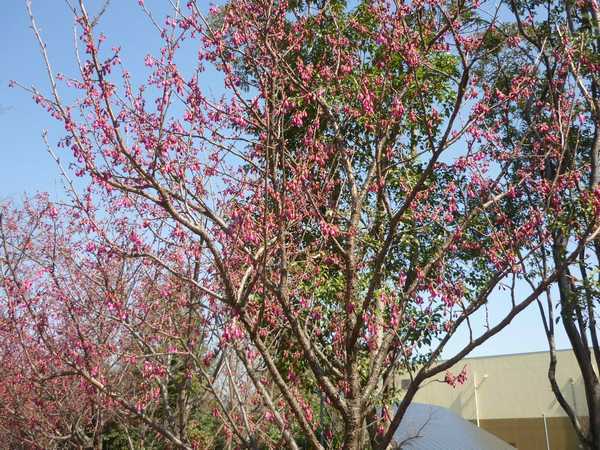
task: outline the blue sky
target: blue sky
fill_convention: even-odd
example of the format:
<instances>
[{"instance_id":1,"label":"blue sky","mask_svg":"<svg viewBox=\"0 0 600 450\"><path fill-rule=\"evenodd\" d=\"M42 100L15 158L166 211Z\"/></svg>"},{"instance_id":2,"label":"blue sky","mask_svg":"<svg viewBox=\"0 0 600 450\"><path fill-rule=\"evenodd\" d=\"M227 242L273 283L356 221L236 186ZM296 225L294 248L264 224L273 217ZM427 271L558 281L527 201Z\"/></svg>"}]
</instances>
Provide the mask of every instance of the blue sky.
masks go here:
<instances>
[{"instance_id":1,"label":"blue sky","mask_svg":"<svg viewBox=\"0 0 600 450\"><path fill-rule=\"evenodd\" d=\"M33 102L29 94L17 88L8 88L9 80L15 80L26 86L34 85L45 91L48 85L39 49L30 28L24 0L3 0L3 12L0 16L0 60L2 64L0 71L0 200L10 198L17 199L28 193L44 191L59 199L64 196L62 184L57 167L46 151L41 135L43 130L48 130L50 143L54 145L62 135L61 127ZM143 69L143 60L145 55L154 51L160 42L152 25L139 9L136 0L113 0L99 28L108 36L108 45L122 45L122 58L132 74ZM48 46L50 57L55 70L68 74L74 72L73 27L71 15L62 0L33 0L33 10ZM538 351L545 350L547 345L535 303L520 315L504 331L473 352L471 356ZM508 296L497 292L489 308L490 318L498 317L509 300ZM462 334L452 341L445 356L449 356L458 349L466 335ZM166 0L146 0L146 4L151 10L168 5ZM557 348L568 348L568 341L561 329L557 339ZM213 81L215 93L220 91L219 81L216 76ZM100 5L100 1L89 1L90 5Z\"/></svg>"},{"instance_id":2,"label":"blue sky","mask_svg":"<svg viewBox=\"0 0 600 450\"><path fill-rule=\"evenodd\" d=\"M0 134L2 141L2 149L0 155L0 198L20 196L25 192L46 191L59 197L62 192L62 184L55 164L46 151L41 136L42 130L48 130L50 142L55 143L62 134L62 128L32 101L29 94L18 88L8 88L9 81L14 80L26 86L35 86L47 93L48 84L38 45L31 30L24 0L5 0L0 18L0 58L3 63L0 72ZM113 0L108 14L104 17L102 29L110 38L110 45L123 43L123 59L132 67L131 72L136 74L135 67L143 68L143 58L152 49L156 49L160 41L146 16L141 13L136 0ZM47 43L51 61L55 70L67 74L74 74L76 69L75 62L73 25L72 16L63 0L32 0L32 8L40 29ZM158 0L145 2L149 7L162 4L163 8L169 2ZM89 2L91 13L103 3L97 0Z\"/></svg>"}]
</instances>

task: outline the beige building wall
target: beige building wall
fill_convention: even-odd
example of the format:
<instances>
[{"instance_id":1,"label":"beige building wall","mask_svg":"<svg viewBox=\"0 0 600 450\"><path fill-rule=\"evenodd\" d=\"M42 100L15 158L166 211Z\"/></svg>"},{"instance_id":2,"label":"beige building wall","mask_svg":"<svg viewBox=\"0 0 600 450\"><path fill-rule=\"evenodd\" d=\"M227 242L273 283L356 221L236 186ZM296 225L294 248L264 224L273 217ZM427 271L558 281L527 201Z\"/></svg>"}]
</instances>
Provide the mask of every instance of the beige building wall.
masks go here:
<instances>
[{"instance_id":1,"label":"beige building wall","mask_svg":"<svg viewBox=\"0 0 600 450\"><path fill-rule=\"evenodd\" d=\"M422 386L416 395L414 402L434 404L448 408L499 437L519 450L578 450L580 446L571 423L556 400L547 377L549 358L548 352L529 353L465 359L450 371L456 374L467 365L467 380L464 384L453 387L443 382L444 374L440 376L438 381L431 381ZM577 364L571 350L557 351L557 381L565 398L585 423L587 414L583 384Z\"/></svg>"},{"instance_id":2,"label":"beige building wall","mask_svg":"<svg viewBox=\"0 0 600 450\"><path fill-rule=\"evenodd\" d=\"M547 377L549 354L545 352L486 357L466 358L450 371L457 374L466 364L468 377L465 383L454 388L440 380L428 382L417 393L414 401L447 407L468 420L485 419L504 419L545 417L565 417L566 415L556 400ZM580 416L587 415L583 385L576 361L571 350L557 351L557 381L566 399L575 409Z\"/></svg>"}]
</instances>

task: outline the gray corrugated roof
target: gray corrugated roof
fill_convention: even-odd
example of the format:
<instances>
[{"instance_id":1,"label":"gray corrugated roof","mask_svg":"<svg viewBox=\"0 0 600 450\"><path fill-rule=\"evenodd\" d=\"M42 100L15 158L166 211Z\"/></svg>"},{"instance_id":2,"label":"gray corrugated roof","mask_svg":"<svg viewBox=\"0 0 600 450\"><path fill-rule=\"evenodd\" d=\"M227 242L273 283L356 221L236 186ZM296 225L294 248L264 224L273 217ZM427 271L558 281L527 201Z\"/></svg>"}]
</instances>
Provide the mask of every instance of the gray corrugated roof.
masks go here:
<instances>
[{"instance_id":1,"label":"gray corrugated roof","mask_svg":"<svg viewBox=\"0 0 600 450\"><path fill-rule=\"evenodd\" d=\"M419 403L413 403L409 407L399 427L394 436L396 442L401 444L401 449L405 450L515 450L513 447L492 434L476 426L447 409L442 407Z\"/></svg>"}]
</instances>

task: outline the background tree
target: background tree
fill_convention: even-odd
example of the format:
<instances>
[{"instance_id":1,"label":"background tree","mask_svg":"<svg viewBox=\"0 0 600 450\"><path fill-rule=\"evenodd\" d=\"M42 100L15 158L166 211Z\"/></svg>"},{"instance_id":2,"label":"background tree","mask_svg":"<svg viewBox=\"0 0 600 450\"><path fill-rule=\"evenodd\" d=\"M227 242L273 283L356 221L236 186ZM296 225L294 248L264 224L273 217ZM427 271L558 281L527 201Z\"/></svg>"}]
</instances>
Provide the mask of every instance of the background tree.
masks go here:
<instances>
[{"instance_id":1,"label":"background tree","mask_svg":"<svg viewBox=\"0 0 600 450\"><path fill-rule=\"evenodd\" d=\"M134 448L161 449L174 445L180 448L215 447L225 446L235 432L241 434L235 440L244 442L249 434L260 436L263 431L254 428L254 419L265 413L251 404L255 393L239 391L248 385L219 330L221 322L215 323L209 307L191 293L188 286L161 268L141 260L126 258L100 243L71 208L52 204L44 197L26 202L19 210L8 204L0 206L0 297L2 301L0 338L2 343L3 387L0 393L0 441L14 444L14 448ZM188 261L179 261L181 271ZM190 276L195 277L192 264Z\"/></svg>"}]
</instances>

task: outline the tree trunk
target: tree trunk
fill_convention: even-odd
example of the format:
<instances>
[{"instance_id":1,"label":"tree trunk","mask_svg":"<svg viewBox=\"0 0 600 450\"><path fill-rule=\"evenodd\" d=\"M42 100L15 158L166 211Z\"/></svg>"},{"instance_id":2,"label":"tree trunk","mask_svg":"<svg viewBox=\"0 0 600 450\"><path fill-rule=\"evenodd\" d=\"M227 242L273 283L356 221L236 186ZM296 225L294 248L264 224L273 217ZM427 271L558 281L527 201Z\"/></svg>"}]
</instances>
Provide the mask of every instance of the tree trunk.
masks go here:
<instances>
[{"instance_id":1,"label":"tree trunk","mask_svg":"<svg viewBox=\"0 0 600 450\"><path fill-rule=\"evenodd\" d=\"M574 288L571 273L567 267L558 278L558 284L561 308L561 319L572 348L582 376L588 412L589 422L589 430L581 430L575 418L571 418L572 425L575 427L582 439L584 447L593 450L600 450L600 386L598 378L592 363L591 353L587 341L587 329L578 316L582 313L578 309L583 304L578 297L578 293ZM562 232L557 232L554 237L553 254L554 262L557 267L563 264L563 257L566 247L566 238Z\"/></svg>"},{"instance_id":2,"label":"tree trunk","mask_svg":"<svg viewBox=\"0 0 600 450\"><path fill-rule=\"evenodd\" d=\"M361 441L361 432L362 424L360 418L360 405L353 405L349 407L348 417L345 422L343 450L362 450Z\"/></svg>"}]
</instances>

